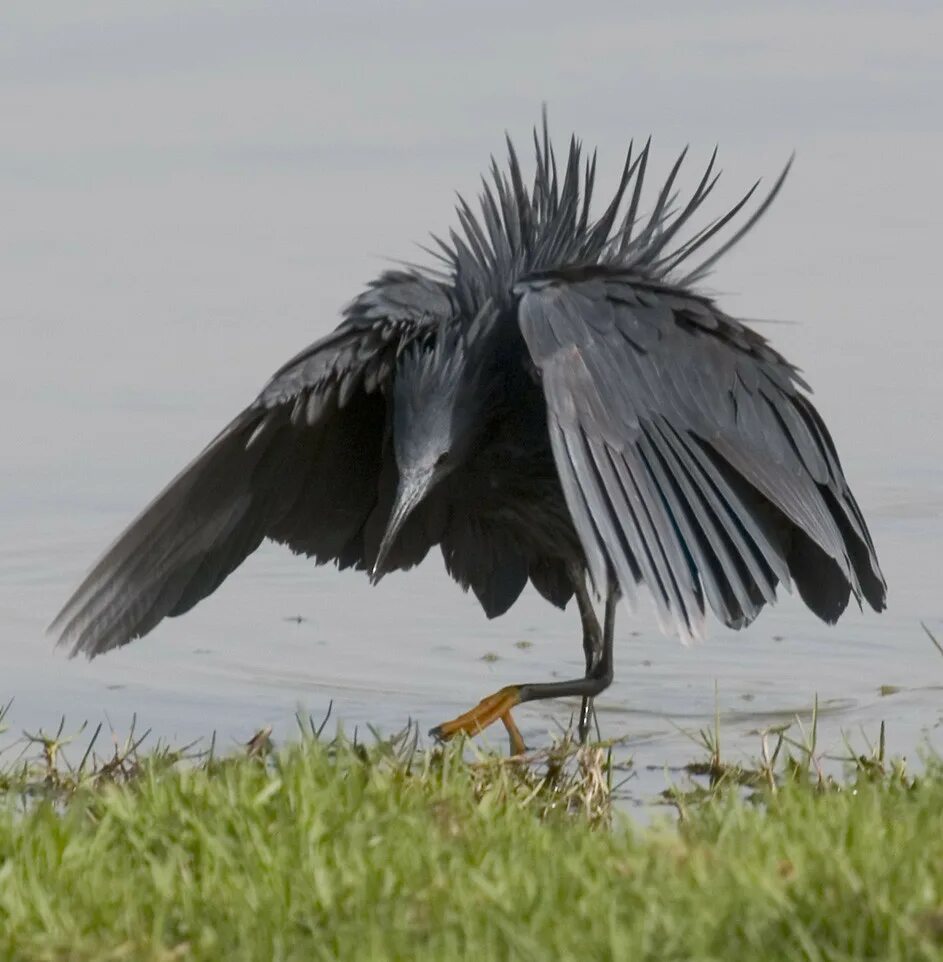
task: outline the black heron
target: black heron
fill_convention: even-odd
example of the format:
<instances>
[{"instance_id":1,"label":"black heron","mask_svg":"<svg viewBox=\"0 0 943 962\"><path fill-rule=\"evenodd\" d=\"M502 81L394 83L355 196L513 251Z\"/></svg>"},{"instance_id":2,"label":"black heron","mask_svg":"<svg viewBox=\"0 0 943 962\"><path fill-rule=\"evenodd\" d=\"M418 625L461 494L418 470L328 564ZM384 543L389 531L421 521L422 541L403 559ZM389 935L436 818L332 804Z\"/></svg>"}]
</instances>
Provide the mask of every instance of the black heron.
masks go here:
<instances>
[{"instance_id":1,"label":"black heron","mask_svg":"<svg viewBox=\"0 0 943 962\"><path fill-rule=\"evenodd\" d=\"M702 635L707 607L728 627L748 626L783 584L825 622L835 623L852 596L881 611L887 591L868 529L843 473L835 447L798 371L749 326L723 312L698 286L712 267L760 218L780 190L789 166L736 231L730 223L744 211L758 184L725 214L695 229L692 220L716 184L715 152L691 197L681 205L674 190L683 152L643 216L642 197L650 146L628 154L616 192L596 219L590 214L596 166L573 138L560 171L545 122L534 134L536 172L528 186L510 138L506 170L493 163L476 212L460 197L457 213L461 228L435 244L435 267L404 266L381 274L345 309L341 325L282 366L260 393L136 519L93 568L53 623L62 643L91 658L146 634L165 617L180 615L211 593L267 537L321 562L364 570L375 582L389 571L414 567L438 544L450 575L494 618L509 610L529 580L542 596L561 609L575 596L582 623L586 675L572 680L507 686L433 734L474 733L501 718L516 751L524 748L509 711L522 701L580 696L579 734L586 739L593 699L611 683L616 602L646 586L664 629L688 638ZM593 598L605 603L601 625Z\"/></svg>"}]
</instances>

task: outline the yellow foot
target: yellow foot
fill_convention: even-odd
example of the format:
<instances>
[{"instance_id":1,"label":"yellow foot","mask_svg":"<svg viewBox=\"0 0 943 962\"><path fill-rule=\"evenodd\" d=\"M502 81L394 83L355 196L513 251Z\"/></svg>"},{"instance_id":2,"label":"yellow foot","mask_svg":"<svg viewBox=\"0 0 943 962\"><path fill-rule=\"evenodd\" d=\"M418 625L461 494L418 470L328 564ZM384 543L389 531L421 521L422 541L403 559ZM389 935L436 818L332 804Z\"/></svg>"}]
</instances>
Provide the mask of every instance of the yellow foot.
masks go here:
<instances>
[{"instance_id":1,"label":"yellow foot","mask_svg":"<svg viewBox=\"0 0 943 962\"><path fill-rule=\"evenodd\" d=\"M523 739L510 713L512 708L519 703L519 688L515 686L508 686L488 696L467 712L432 729L430 734L437 739L446 740L458 733L476 735L498 720L502 721L509 735L512 754L522 754L526 749Z\"/></svg>"}]
</instances>

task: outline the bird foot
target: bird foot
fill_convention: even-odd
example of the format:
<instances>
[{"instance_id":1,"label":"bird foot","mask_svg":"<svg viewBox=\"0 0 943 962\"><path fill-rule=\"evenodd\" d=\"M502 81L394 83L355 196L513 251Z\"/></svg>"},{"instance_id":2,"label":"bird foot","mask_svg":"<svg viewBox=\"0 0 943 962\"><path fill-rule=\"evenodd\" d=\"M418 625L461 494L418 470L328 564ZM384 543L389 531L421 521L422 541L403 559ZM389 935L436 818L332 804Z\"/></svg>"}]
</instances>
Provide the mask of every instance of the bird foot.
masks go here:
<instances>
[{"instance_id":1,"label":"bird foot","mask_svg":"<svg viewBox=\"0 0 943 962\"><path fill-rule=\"evenodd\" d=\"M483 699L478 705L456 718L441 724L430 730L430 735L439 740L444 741L459 733L474 735L478 734L499 719L504 725L509 737L511 755L521 755L527 750L520 732L511 715L511 709L520 702L520 690L518 686L507 686Z\"/></svg>"}]
</instances>

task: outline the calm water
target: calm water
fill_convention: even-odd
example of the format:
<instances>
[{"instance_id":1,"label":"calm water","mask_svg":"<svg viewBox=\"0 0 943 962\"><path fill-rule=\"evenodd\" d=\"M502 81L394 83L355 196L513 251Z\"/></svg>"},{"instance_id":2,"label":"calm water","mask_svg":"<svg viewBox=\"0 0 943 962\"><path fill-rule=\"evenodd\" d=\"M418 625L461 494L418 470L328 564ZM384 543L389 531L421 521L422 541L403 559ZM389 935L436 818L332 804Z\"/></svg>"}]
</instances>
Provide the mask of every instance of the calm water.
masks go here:
<instances>
[{"instance_id":1,"label":"calm water","mask_svg":"<svg viewBox=\"0 0 943 962\"><path fill-rule=\"evenodd\" d=\"M337 323L338 309L390 257L416 257L414 242L450 223L453 188L471 192L506 127L523 142L545 99L556 130L600 145L603 174L613 177L626 138L655 133L659 169L687 142L701 160L719 140L726 174L720 205L758 174L774 175L794 148L798 159L782 198L759 229L711 280L725 307L744 316L787 322L762 328L808 374L874 534L890 587L889 610L881 617L854 611L829 630L789 598L741 635L715 627L707 644L687 649L659 635L647 610L620 614L616 682L599 706L605 735L626 736L639 773L632 790L642 799L665 787L664 770L691 758L693 748L677 730L709 724L717 699L730 752L757 750L756 730L807 711L816 692L825 711L823 742L838 749L842 731L876 737L879 720L887 720L890 750L911 755L942 718L943 660L922 634L921 619L943 637L940 546L943 541L943 332L939 311L940 160L943 144L937 98L943 79L936 43L943 19L930 5L839 14L794 5L788 18L747 7L705 20L695 6L676 20L633 17L621 7L582 21L565 6L538 25L522 6L477 6L474 23L432 4L319 16L288 4L278 18L232 7L226 16L188 4L151 14L101 2L79 19L72 8L12 8L0 37L0 443L0 701L15 696L14 724L26 728L105 717L125 731L133 713L163 736L183 739L217 730L224 740L243 740L265 722L287 736L298 708L320 715L330 703L347 729L370 722L389 732L412 718L428 729L502 684L575 674L582 661L576 613L559 614L528 592L508 615L492 623L444 575L439 557L374 589L359 575L322 568L267 546L185 619L165 623L147 639L90 664L55 653L43 629L89 564L145 502L253 395L280 361ZM572 704L551 702L519 712L524 735L535 744L570 717Z\"/></svg>"}]
</instances>

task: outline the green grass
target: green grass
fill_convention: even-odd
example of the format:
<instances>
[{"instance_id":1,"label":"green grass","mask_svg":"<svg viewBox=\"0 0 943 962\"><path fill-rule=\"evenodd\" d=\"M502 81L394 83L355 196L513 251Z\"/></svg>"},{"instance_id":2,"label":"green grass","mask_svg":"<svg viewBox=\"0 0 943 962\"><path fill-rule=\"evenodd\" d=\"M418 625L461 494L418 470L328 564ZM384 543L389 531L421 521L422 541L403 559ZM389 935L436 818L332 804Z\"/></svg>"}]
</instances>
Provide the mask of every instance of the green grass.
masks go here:
<instances>
[{"instance_id":1,"label":"green grass","mask_svg":"<svg viewBox=\"0 0 943 962\"><path fill-rule=\"evenodd\" d=\"M664 824L642 829L609 810L604 750L576 753L566 744L527 765L485 757L469 762L458 748L424 754L405 739L366 747L308 736L276 752L258 738L250 755L186 760L167 750L139 756L132 743L99 763L71 770L62 764L57 739L40 738L33 762L8 765L0 781L0 959L413 960L710 960L851 959L910 960L943 958L943 768L933 761L919 780L871 763L844 786L784 767L785 777L745 788L740 777L696 802L677 799L683 819L666 807Z\"/></svg>"}]
</instances>

